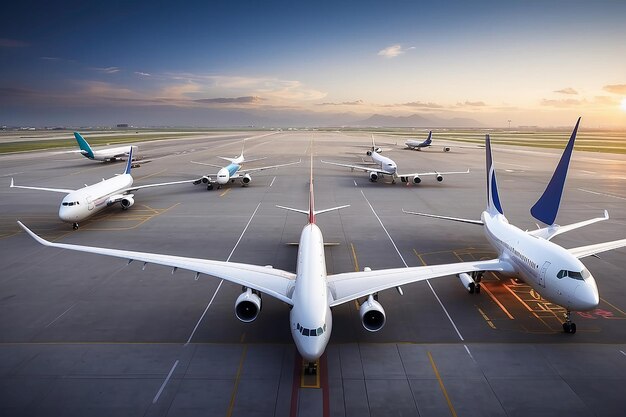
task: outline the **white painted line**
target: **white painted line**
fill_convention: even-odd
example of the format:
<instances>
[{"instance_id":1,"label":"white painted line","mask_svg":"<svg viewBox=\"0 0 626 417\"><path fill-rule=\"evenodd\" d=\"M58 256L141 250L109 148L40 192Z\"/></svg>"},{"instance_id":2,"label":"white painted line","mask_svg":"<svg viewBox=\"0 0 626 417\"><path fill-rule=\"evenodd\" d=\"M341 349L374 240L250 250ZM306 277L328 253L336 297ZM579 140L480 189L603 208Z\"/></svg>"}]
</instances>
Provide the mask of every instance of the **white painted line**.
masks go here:
<instances>
[{"instance_id":1,"label":"white painted line","mask_svg":"<svg viewBox=\"0 0 626 417\"><path fill-rule=\"evenodd\" d=\"M501 162L497 162L497 165L506 165L518 167L527 169L528 167L524 165L514 164Z\"/></svg>"},{"instance_id":2,"label":"white painted line","mask_svg":"<svg viewBox=\"0 0 626 417\"><path fill-rule=\"evenodd\" d=\"M276 178L276 176L274 176L269 186L269 187L273 187L272 186Z\"/></svg>"},{"instance_id":3,"label":"white painted line","mask_svg":"<svg viewBox=\"0 0 626 417\"><path fill-rule=\"evenodd\" d=\"M372 206L362 190L361 191L364 198L383 229L387 235L393 246L398 254L404 265L408 268L408 265L405 261L393 240L377 214L374 210ZM464 339L451 317L447 310L434 290L428 279L426 281L433 294L439 303L449 320L461 341L465 340Z\"/></svg>"},{"instance_id":4,"label":"white painted line","mask_svg":"<svg viewBox=\"0 0 626 417\"><path fill-rule=\"evenodd\" d=\"M222 278L219 283L213 295L202 314L195 326L187 341L184 346L187 346L191 341L194 335L208 310L212 304L224 281ZM245 227L242 232L240 236L225 262L229 262L229 261L237 247L250 224L252 220L259 208L261 203L259 202Z\"/></svg>"},{"instance_id":5,"label":"white painted line","mask_svg":"<svg viewBox=\"0 0 626 417\"><path fill-rule=\"evenodd\" d=\"M593 175L597 174L596 172L585 170L580 170L581 172L589 174L595 174Z\"/></svg>"},{"instance_id":6,"label":"white painted line","mask_svg":"<svg viewBox=\"0 0 626 417\"><path fill-rule=\"evenodd\" d=\"M172 375L180 360L176 360L174 364L163 383L152 401L154 405L158 400L160 396L168 382Z\"/></svg>"},{"instance_id":7,"label":"white painted line","mask_svg":"<svg viewBox=\"0 0 626 417\"><path fill-rule=\"evenodd\" d=\"M357 184L355 180L353 180L354 184L354 186L357 186Z\"/></svg>"},{"instance_id":8,"label":"white painted line","mask_svg":"<svg viewBox=\"0 0 626 417\"><path fill-rule=\"evenodd\" d=\"M465 348L468 354L473 361L476 362L467 345L464 345Z\"/></svg>"},{"instance_id":9,"label":"white painted line","mask_svg":"<svg viewBox=\"0 0 626 417\"><path fill-rule=\"evenodd\" d=\"M619 351L625 356L626 356L626 352L625 352L621 350Z\"/></svg>"},{"instance_id":10,"label":"white painted line","mask_svg":"<svg viewBox=\"0 0 626 417\"><path fill-rule=\"evenodd\" d=\"M46 325L45 327L47 328L53 324L58 320L64 315L72 309L76 304L75 302L73 305L72 305L62 313L58 316L51 322Z\"/></svg>"},{"instance_id":11,"label":"white painted line","mask_svg":"<svg viewBox=\"0 0 626 417\"><path fill-rule=\"evenodd\" d=\"M579 191L581 191L597 195L614 198L622 200L626 200L626 198L624 197L614 195L603 193L593 191L584 189L578 188Z\"/></svg>"}]
</instances>

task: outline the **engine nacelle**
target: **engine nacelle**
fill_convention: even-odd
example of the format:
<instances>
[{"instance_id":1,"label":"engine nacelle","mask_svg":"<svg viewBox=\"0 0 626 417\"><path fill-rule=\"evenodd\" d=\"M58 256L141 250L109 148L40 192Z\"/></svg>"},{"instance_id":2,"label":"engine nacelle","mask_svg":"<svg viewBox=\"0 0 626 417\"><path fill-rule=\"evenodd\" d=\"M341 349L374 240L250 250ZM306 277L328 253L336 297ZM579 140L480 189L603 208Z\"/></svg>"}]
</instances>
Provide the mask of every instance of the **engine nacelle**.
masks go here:
<instances>
[{"instance_id":1,"label":"engine nacelle","mask_svg":"<svg viewBox=\"0 0 626 417\"><path fill-rule=\"evenodd\" d=\"M365 329L371 332L375 332L381 329L384 325L386 321L386 316L383 307L370 295L366 301L361 306L359 310L362 324Z\"/></svg>"},{"instance_id":2,"label":"engine nacelle","mask_svg":"<svg viewBox=\"0 0 626 417\"><path fill-rule=\"evenodd\" d=\"M443 176L439 174L436 176L436 180L439 182L442 182L443 180Z\"/></svg>"},{"instance_id":3,"label":"engine nacelle","mask_svg":"<svg viewBox=\"0 0 626 417\"><path fill-rule=\"evenodd\" d=\"M372 155L372 151L370 150L369 149L366 153L367 156L371 156Z\"/></svg>"},{"instance_id":4,"label":"engine nacelle","mask_svg":"<svg viewBox=\"0 0 626 417\"><path fill-rule=\"evenodd\" d=\"M375 172L369 172L369 178L371 182L373 182L377 181L378 177L378 174Z\"/></svg>"},{"instance_id":5,"label":"engine nacelle","mask_svg":"<svg viewBox=\"0 0 626 417\"><path fill-rule=\"evenodd\" d=\"M376 147L373 149L376 153L380 153L379 154L383 152L382 148L378 147Z\"/></svg>"},{"instance_id":6,"label":"engine nacelle","mask_svg":"<svg viewBox=\"0 0 626 417\"><path fill-rule=\"evenodd\" d=\"M459 273L458 276L462 284L466 289L468 292L473 293L475 289L476 284L474 280L469 274L465 273Z\"/></svg>"},{"instance_id":7,"label":"engine nacelle","mask_svg":"<svg viewBox=\"0 0 626 417\"><path fill-rule=\"evenodd\" d=\"M421 183L422 180L421 179L419 176L417 176L413 177L413 180L412 180L414 184L418 184Z\"/></svg>"},{"instance_id":8,"label":"engine nacelle","mask_svg":"<svg viewBox=\"0 0 626 417\"><path fill-rule=\"evenodd\" d=\"M259 313L261 309L261 298L248 287L237 299L235 303L235 314L238 319L243 322L248 323L253 321L257 318Z\"/></svg>"},{"instance_id":9,"label":"engine nacelle","mask_svg":"<svg viewBox=\"0 0 626 417\"><path fill-rule=\"evenodd\" d=\"M120 200L121 207L125 210L129 208L133 205L134 205L134 200L133 196L129 195Z\"/></svg>"},{"instance_id":10,"label":"engine nacelle","mask_svg":"<svg viewBox=\"0 0 626 417\"><path fill-rule=\"evenodd\" d=\"M242 183L245 185L249 184L251 182L251 178L249 174L245 174L242 178Z\"/></svg>"},{"instance_id":11,"label":"engine nacelle","mask_svg":"<svg viewBox=\"0 0 626 417\"><path fill-rule=\"evenodd\" d=\"M443 151L445 152L449 152L450 151L450 147L443 147Z\"/></svg>"},{"instance_id":12,"label":"engine nacelle","mask_svg":"<svg viewBox=\"0 0 626 417\"><path fill-rule=\"evenodd\" d=\"M207 184L211 182L211 178L208 176L203 176L202 178L202 182L203 184Z\"/></svg>"}]
</instances>

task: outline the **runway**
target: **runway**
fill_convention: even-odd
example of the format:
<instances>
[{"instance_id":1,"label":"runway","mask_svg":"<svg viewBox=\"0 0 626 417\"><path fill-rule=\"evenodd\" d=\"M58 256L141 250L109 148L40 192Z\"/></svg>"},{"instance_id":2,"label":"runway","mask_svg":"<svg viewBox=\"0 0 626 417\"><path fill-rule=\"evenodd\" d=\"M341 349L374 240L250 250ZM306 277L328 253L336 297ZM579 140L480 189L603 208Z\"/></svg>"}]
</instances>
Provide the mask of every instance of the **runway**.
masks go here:
<instances>
[{"instance_id":1,"label":"runway","mask_svg":"<svg viewBox=\"0 0 626 417\"><path fill-rule=\"evenodd\" d=\"M561 333L563 309L546 301L523 283L486 273L483 293L470 296L455 276L404 286L402 297L393 289L379 294L387 315L387 325L375 334L363 329L355 302L333 308L333 334L316 379L304 375L288 327L288 306L265 295L260 317L249 325L236 320L233 305L242 288L207 276L151 265L42 247L20 230L17 219L48 240L262 265L294 271L297 249L287 243L297 242L306 217L279 209L274 205L307 208L309 155L313 153L317 209L347 204L351 207L317 217L326 242L339 243L326 249L327 273L445 263L494 257L481 228L406 215L400 209L478 219L486 203L484 149L407 151L393 147L385 151L404 173L426 170L455 171L470 169L470 174L446 176L442 183L426 176L419 185L370 183L367 174L321 163L320 159L360 164L370 141L368 133L350 132L292 131L286 132L249 132L140 143L140 152L151 161L132 171L137 185L194 178L217 170L189 162L223 163L216 156L235 157L241 150L241 140L246 136L246 158L267 157L249 167L303 160L300 164L258 173L247 188L236 183L208 192L204 186L184 185L136 192L134 206L125 212L115 205L82 224L77 232L56 217L62 194L8 188L12 175L16 184L75 189L123 171L123 164L101 164L72 155L43 152L0 156L0 242L3 271L0 280L0 407L1 415L132 416L251 415L266 416L384 416L389 415L492 416L622 416L626 401L619 387L626 383L626 248L582 260L597 280L601 301L597 310L572 314L579 330L574 336ZM626 238L626 156L575 152L557 222L567 224L610 213L610 219L554 238L566 248ZM537 228L528 211L543 191L558 160L560 150L494 146L494 156L503 208L510 222L525 230Z\"/></svg>"}]
</instances>

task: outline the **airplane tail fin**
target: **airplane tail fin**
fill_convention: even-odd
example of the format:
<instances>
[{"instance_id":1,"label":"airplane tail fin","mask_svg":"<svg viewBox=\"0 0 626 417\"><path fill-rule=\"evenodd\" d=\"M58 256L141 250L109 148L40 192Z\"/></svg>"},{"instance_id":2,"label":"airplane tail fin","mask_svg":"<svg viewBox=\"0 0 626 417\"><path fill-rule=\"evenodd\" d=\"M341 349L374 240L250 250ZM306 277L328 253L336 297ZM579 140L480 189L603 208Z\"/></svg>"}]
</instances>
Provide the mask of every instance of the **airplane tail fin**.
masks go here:
<instances>
[{"instance_id":1,"label":"airplane tail fin","mask_svg":"<svg viewBox=\"0 0 626 417\"><path fill-rule=\"evenodd\" d=\"M534 218L546 224L550 225L554 224L558 211L567 174L569 164L573 150L578 128L581 118L579 117L569 140L554 173L543 194L531 209L530 212Z\"/></svg>"},{"instance_id":2,"label":"airplane tail fin","mask_svg":"<svg viewBox=\"0 0 626 417\"><path fill-rule=\"evenodd\" d=\"M122 174L130 174L131 172L133 161L133 147L131 146L129 151L128 158L124 173Z\"/></svg>"},{"instance_id":3,"label":"airplane tail fin","mask_svg":"<svg viewBox=\"0 0 626 417\"><path fill-rule=\"evenodd\" d=\"M487 211L492 214L501 213L499 214L504 214L500 201L498 192L495 169L493 163L491 147L490 135L486 134L485 140L486 154L486 163L487 185Z\"/></svg>"},{"instance_id":4,"label":"airplane tail fin","mask_svg":"<svg viewBox=\"0 0 626 417\"><path fill-rule=\"evenodd\" d=\"M428 137L427 138L424 143L427 144L431 144L432 142L432 131L429 131Z\"/></svg>"},{"instance_id":5,"label":"airplane tail fin","mask_svg":"<svg viewBox=\"0 0 626 417\"><path fill-rule=\"evenodd\" d=\"M83 138L81 134L77 132L74 132L74 136L78 144L82 154L87 157L93 159L94 157L93 151L87 141Z\"/></svg>"},{"instance_id":6,"label":"airplane tail fin","mask_svg":"<svg viewBox=\"0 0 626 417\"><path fill-rule=\"evenodd\" d=\"M311 154L310 184L309 191L309 206L308 210L299 209L278 205L276 207L291 211L297 212L308 216L308 224L315 224L315 217L316 215L344 208L349 207L349 205L344 205L326 209L320 210L315 210L314 205L313 165L313 159Z\"/></svg>"}]
</instances>

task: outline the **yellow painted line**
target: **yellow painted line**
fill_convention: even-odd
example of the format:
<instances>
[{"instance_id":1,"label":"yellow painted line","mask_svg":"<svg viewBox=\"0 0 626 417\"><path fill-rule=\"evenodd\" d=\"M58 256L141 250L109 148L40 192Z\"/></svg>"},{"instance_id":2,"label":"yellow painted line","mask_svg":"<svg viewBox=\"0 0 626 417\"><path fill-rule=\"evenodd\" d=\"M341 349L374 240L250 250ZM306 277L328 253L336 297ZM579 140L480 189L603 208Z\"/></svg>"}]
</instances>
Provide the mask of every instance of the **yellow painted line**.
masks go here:
<instances>
[{"instance_id":1,"label":"yellow painted line","mask_svg":"<svg viewBox=\"0 0 626 417\"><path fill-rule=\"evenodd\" d=\"M243 365L247 351L247 345L245 345L243 349L239 364L233 389L228 410L226 416L229 417L231 416L233 411L239 382Z\"/></svg>"},{"instance_id":2,"label":"yellow painted line","mask_svg":"<svg viewBox=\"0 0 626 417\"><path fill-rule=\"evenodd\" d=\"M425 266L427 265L423 258L422 259L422 255L419 254L416 250L417 249L413 249L413 250L415 254L418 258L424 267Z\"/></svg>"},{"instance_id":3,"label":"yellow painted line","mask_svg":"<svg viewBox=\"0 0 626 417\"><path fill-rule=\"evenodd\" d=\"M477 307L480 313L486 321L491 328L496 329L496 327L486 314L483 311L483 310Z\"/></svg>"},{"instance_id":4,"label":"yellow painted line","mask_svg":"<svg viewBox=\"0 0 626 417\"><path fill-rule=\"evenodd\" d=\"M485 290L487 293L492 299L511 320L514 320L514 318L508 311L504 306L503 304L499 302L499 301L487 287L486 285L482 284L481 285L481 289Z\"/></svg>"},{"instance_id":5,"label":"yellow painted line","mask_svg":"<svg viewBox=\"0 0 626 417\"><path fill-rule=\"evenodd\" d=\"M457 415L449 397L439 373L432 356L429 350L427 353L432 367L435 374L439 383L441 389L445 398L449 408L452 416L457 417Z\"/></svg>"},{"instance_id":6,"label":"yellow painted line","mask_svg":"<svg viewBox=\"0 0 626 417\"><path fill-rule=\"evenodd\" d=\"M523 304L528 311L533 312L532 308L517 295L514 291L510 289L508 285L504 285L504 286L513 296L519 300L519 302Z\"/></svg>"},{"instance_id":7,"label":"yellow painted line","mask_svg":"<svg viewBox=\"0 0 626 417\"><path fill-rule=\"evenodd\" d=\"M601 300L613 308L621 313L621 314L626 315L626 313L617 307L606 300L602 298L600 298Z\"/></svg>"},{"instance_id":8,"label":"yellow painted line","mask_svg":"<svg viewBox=\"0 0 626 417\"><path fill-rule=\"evenodd\" d=\"M227 194L227 193L231 191L232 188L230 187L228 188L220 194L220 197L222 197Z\"/></svg>"},{"instance_id":9,"label":"yellow painted line","mask_svg":"<svg viewBox=\"0 0 626 417\"><path fill-rule=\"evenodd\" d=\"M301 373L301 388L317 388L319 389L321 387L320 382L320 372L321 372L319 364L319 360L320 359L316 360L316 367L317 371L315 377L315 384L311 385L306 384L305 381L305 376L304 372L305 366L304 359L302 360Z\"/></svg>"}]
</instances>

